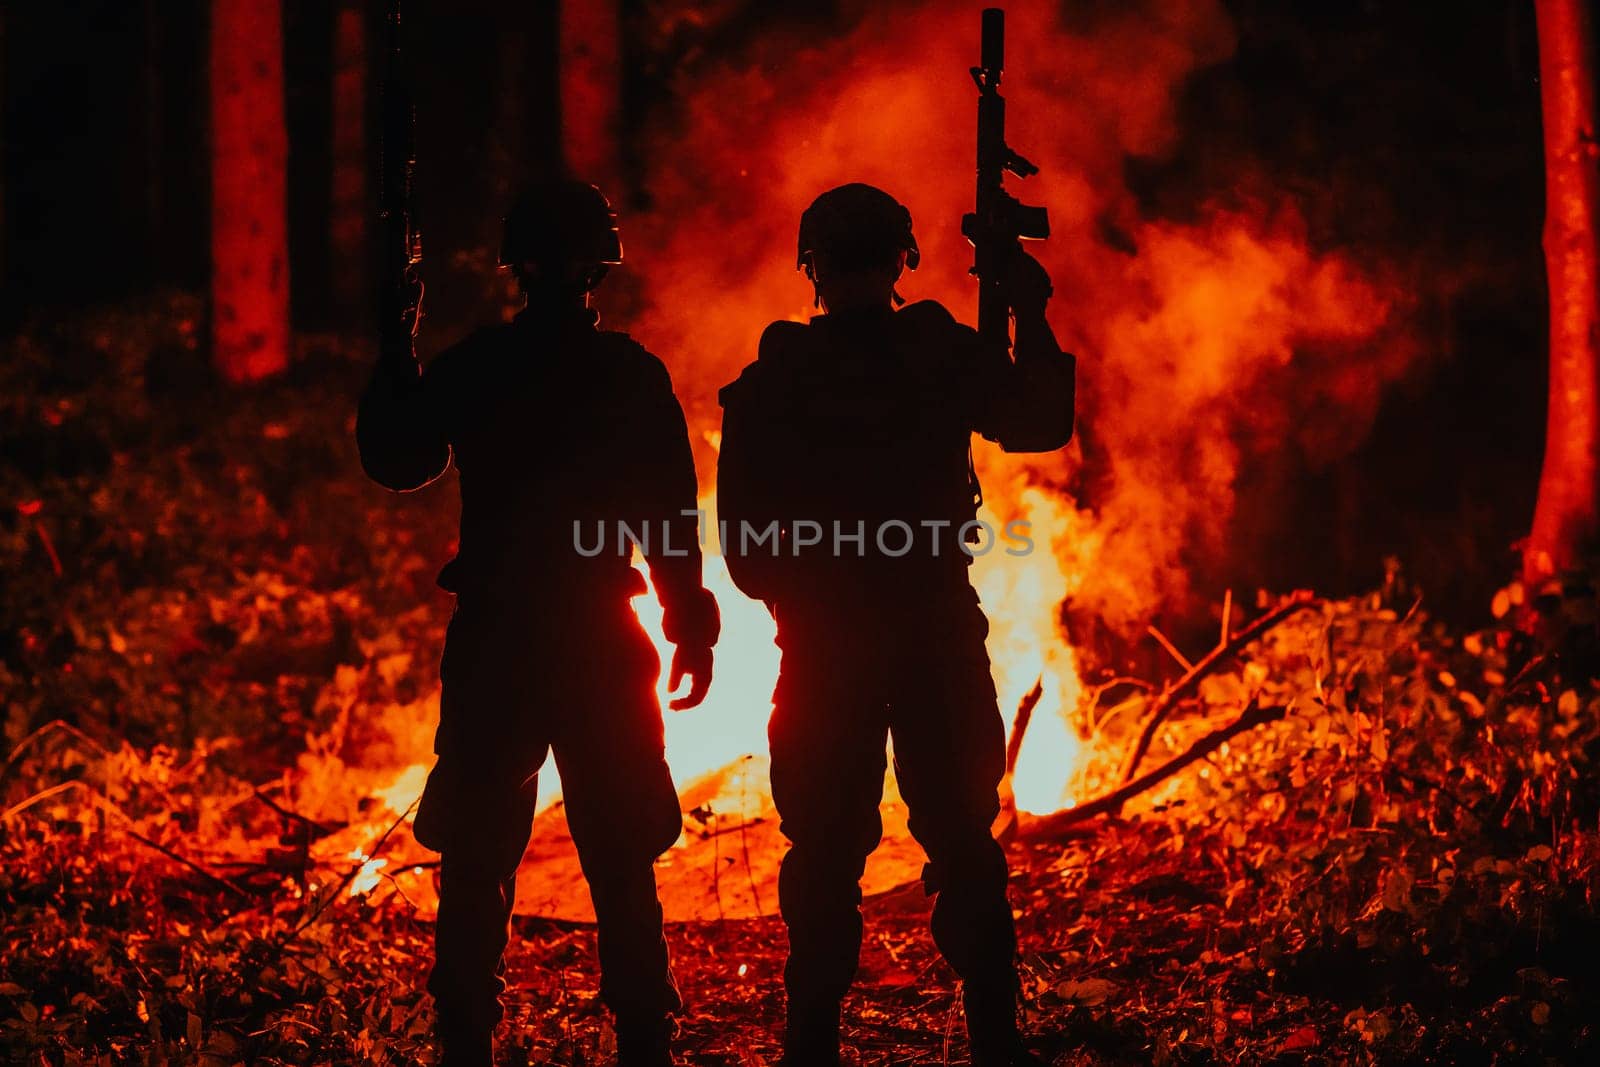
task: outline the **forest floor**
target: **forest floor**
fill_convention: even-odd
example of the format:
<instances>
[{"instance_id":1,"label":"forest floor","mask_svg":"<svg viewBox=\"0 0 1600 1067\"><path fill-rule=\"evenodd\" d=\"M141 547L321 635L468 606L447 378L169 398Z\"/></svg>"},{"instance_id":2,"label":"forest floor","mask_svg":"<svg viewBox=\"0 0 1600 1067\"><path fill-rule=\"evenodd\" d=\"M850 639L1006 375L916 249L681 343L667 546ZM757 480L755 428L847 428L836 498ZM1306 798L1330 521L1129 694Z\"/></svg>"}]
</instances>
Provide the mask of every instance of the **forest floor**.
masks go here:
<instances>
[{"instance_id":1,"label":"forest floor","mask_svg":"<svg viewBox=\"0 0 1600 1067\"><path fill-rule=\"evenodd\" d=\"M219 390L195 351L196 309L180 300L155 312L114 314L19 335L0 362L0 682L5 734L0 779L0 1059L8 1063L432 1063L429 1001L419 990L430 959L431 925L417 899L433 873L383 792L425 740L447 603L431 586L452 534L450 507L407 508L361 478L349 429L360 364L311 345L287 379L251 390ZM1211 672L1156 733L1149 768L1256 704L1285 711L1112 813L1075 823L1024 819L1010 847L1030 1036L1057 1065L1231 1063L1567 1063L1600 1061L1600 875L1600 698L1506 624L1457 633L1393 588L1363 599L1313 603ZM915 884L869 899L861 981L847 1006L847 1043L861 1065L965 1062L954 978L925 935L929 903ZM671 924L668 934L687 1003L678 1048L689 1063L757 1065L776 1060L784 931L773 917ZM591 926L519 916L510 957L503 1062L604 1063L612 1040L599 1003ZM1116 721L1134 724L1149 701L1135 695ZM1107 751L1127 750L1108 726Z\"/></svg>"}]
</instances>

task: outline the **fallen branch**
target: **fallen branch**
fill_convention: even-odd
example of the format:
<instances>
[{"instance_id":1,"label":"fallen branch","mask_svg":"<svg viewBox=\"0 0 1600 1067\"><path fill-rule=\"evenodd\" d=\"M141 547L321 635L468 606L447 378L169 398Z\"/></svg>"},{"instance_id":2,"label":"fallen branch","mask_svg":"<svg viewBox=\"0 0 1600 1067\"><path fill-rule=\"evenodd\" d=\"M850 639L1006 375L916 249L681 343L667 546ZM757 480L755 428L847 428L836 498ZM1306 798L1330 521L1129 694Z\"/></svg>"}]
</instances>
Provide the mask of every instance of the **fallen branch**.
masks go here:
<instances>
[{"instance_id":1,"label":"fallen branch","mask_svg":"<svg viewBox=\"0 0 1600 1067\"><path fill-rule=\"evenodd\" d=\"M1101 814L1117 811L1131 798L1149 789L1208 755L1239 734L1261 725L1283 719L1288 711L1286 707L1277 705L1261 708L1252 703L1235 721L1197 740L1188 750L1159 767L1097 799L1030 822L1024 829L1024 837L1046 836Z\"/></svg>"},{"instance_id":2,"label":"fallen branch","mask_svg":"<svg viewBox=\"0 0 1600 1067\"><path fill-rule=\"evenodd\" d=\"M1019 701L1006 749L1005 769L1000 789L1000 809L991 826L992 833L1004 846L1016 836L1018 815L1013 788L1013 779L1022 743L1026 735L1034 710L1042 698L1044 689L1044 677L1042 673L1031 688Z\"/></svg>"},{"instance_id":3,"label":"fallen branch","mask_svg":"<svg viewBox=\"0 0 1600 1067\"><path fill-rule=\"evenodd\" d=\"M1150 712L1124 766L1120 777L1124 784L1131 782L1153 741L1156 731L1181 701L1193 693L1203 679L1277 625L1297 612L1317 605L1321 601L1306 595L1296 595L1258 618L1225 643L1220 644L1197 663L1176 683L1152 701Z\"/></svg>"},{"instance_id":4,"label":"fallen branch","mask_svg":"<svg viewBox=\"0 0 1600 1067\"><path fill-rule=\"evenodd\" d=\"M1042 673L1033 686L1019 701L1006 751L1006 774L1014 773L1023 739L1031 721L1032 713L1042 698L1044 682Z\"/></svg>"}]
</instances>

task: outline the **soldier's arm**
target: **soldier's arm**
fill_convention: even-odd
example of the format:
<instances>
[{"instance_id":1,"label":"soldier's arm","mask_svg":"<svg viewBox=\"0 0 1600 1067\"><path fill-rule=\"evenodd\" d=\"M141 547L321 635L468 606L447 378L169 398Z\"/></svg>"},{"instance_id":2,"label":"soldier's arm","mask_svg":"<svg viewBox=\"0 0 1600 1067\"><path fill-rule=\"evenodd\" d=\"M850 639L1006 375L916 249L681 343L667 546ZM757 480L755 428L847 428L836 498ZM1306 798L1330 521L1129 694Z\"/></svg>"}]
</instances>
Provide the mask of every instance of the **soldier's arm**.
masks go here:
<instances>
[{"instance_id":1,"label":"soldier's arm","mask_svg":"<svg viewBox=\"0 0 1600 1067\"><path fill-rule=\"evenodd\" d=\"M432 482L447 469L451 456L444 411L455 355L454 350L441 354L424 373L407 343L405 351L383 352L360 400L355 433L363 469L377 483L395 491L415 490Z\"/></svg>"},{"instance_id":2,"label":"soldier's arm","mask_svg":"<svg viewBox=\"0 0 1600 1067\"><path fill-rule=\"evenodd\" d=\"M1022 254L1009 279L1014 320L1014 360L1002 349L984 344L974 332L968 342L980 348L974 363L983 370L974 395L979 399L974 428L1009 452L1048 452L1064 447L1072 438L1075 416L1075 357L1061 349L1044 315L1050 291L1049 278L1032 258Z\"/></svg>"},{"instance_id":3,"label":"soldier's arm","mask_svg":"<svg viewBox=\"0 0 1600 1067\"><path fill-rule=\"evenodd\" d=\"M724 409L717 475L717 515L723 538L722 552L735 585L750 598L770 603L778 599L782 567L781 513L773 487L781 483L781 450L774 438L772 416L762 398L765 368L759 360L722 391L719 398ZM765 333L761 343L762 357L768 358L774 348L781 346L782 331L792 324L775 322Z\"/></svg>"},{"instance_id":4,"label":"soldier's arm","mask_svg":"<svg viewBox=\"0 0 1600 1067\"><path fill-rule=\"evenodd\" d=\"M651 497L646 507L652 531L645 557L663 612L663 632L668 641L683 648L710 649L720 635L720 615L713 595L703 586L697 494L698 484L686 421L664 365L650 356L639 416L639 458L643 465L640 484Z\"/></svg>"}]
</instances>

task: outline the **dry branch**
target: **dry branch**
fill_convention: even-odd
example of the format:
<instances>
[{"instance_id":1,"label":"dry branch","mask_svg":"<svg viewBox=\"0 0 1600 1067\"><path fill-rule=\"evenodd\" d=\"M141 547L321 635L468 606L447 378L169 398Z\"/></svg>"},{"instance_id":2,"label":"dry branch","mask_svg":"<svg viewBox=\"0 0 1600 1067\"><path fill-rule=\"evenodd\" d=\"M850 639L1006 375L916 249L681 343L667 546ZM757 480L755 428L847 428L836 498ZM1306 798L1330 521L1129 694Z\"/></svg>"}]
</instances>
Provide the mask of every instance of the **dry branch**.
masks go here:
<instances>
[{"instance_id":1,"label":"dry branch","mask_svg":"<svg viewBox=\"0 0 1600 1067\"><path fill-rule=\"evenodd\" d=\"M50 733L60 731L77 738L91 747L102 756L109 755L109 751L102 743L79 728L62 719L58 718L44 723L21 740L13 749L0 769L0 779L16 764L24 752L32 745Z\"/></svg>"},{"instance_id":2,"label":"dry branch","mask_svg":"<svg viewBox=\"0 0 1600 1067\"><path fill-rule=\"evenodd\" d=\"M1042 673L1033 686L1019 701L1006 751L1006 770L1008 774L1014 773L1019 755L1022 742L1031 721L1032 714L1043 695L1044 680Z\"/></svg>"},{"instance_id":3,"label":"dry branch","mask_svg":"<svg viewBox=\"0 0 1600 1067\"><path fill-rule=\"evenodd\" d=\"M1124 784L1131 782L1150 746L1157 730L1181 701L1193 693L1204 678L1291 615L1320 603L1316 598L1298 594L1258 618L1225 643L1220 644L1197 663L1176 683L1153 701L1151 710L1122 770L1121 779Z\"/></svg>"},{"instance_id":4,"label":"dry branch","mask_svg":"<svg viewBox=\"0 0 1600 1067\"><path fill-rule=\"evenodd\" d=\"M1046 836L1101 814L1118 811L1127 801L1210 754L1237 735L1261 725L1280 720L1286 715L1287 708L1278 705L1261 708L1252 703L1236 720L1200 738L1188 750L1159 767L1099 798L1040 819L1029 824L1025 831L1025 836Z\"/></svg>"},{"instance_id":5,"label":"dry branch","mask_svg":"<svg viewBox=\"0 0 1600 1067\"><path fill-rule=\"evenodd\" d=\"M416 810L421 798L417 797L389 826L374 843L365 858L351 867L335 888L322 899L310 914L279 940L283 944L287 944L315 922L335 900L339 899L353 882L366 864L379 857L394 831Z\"/></svg>"},{"instance_id":6,"label":"dry branch","mask_svg":"<svg viewBox=\"0 0 1600 1067\"><path fill-rule=\"evenodd\" d=\"M336 829L324 825L302 814L277 803L270 798L259 788L252 788L252 794L257 800L284 819L298 823L304 827L312 840L323 838L335 833Z\"/></svg>"}]
</instances>

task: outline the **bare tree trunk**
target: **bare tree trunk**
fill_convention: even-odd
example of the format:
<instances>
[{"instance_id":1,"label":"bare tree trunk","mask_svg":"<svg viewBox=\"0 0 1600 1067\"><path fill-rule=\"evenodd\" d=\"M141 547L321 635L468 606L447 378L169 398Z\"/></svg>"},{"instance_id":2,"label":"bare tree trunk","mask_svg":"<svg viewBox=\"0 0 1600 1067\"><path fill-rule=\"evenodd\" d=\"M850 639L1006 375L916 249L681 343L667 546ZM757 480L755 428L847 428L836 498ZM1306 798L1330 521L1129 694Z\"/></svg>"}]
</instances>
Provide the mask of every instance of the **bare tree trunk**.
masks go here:
<instances>
[{"instance_id":1,"label":"bare tree trunk","mask_svg":"<svg viewBox=\"0 0 1600 1067\"><path fill-rule=\"evenodd\" d=\"M6 191L5 186L6 164L4 116L6 100L0 99L0 293L4 293L8 279L9 249L7 231L9 220L6 216ZM4 64L6 56L5 23L6 11L0 6L0 64ZM0 93L4 92L7 86L4 68L0 68ZM5 301L0 298L0 311L4 310Z\"/></svg>"},{"instance_id":2,"label":"bare tree trunk","mask_svg":"<svg viewBox=\"0 0 1600 1067\"><path fill-rule=\"evenodd\" d=\"M621 193L615 189L621 173L619 145L621 113L621 33L620 4L615 0L563 0L560 6L560 89L563 157L571 175L598 184L615 201Z\"/></svg>"},{"instance_id":3,"label":"bare tree trunk","mask_svg":"<svg viewBox=\"0 0 1600 1067\"><path fill-rule=\"evenodd\" d=\"M368 197L367 87L368 83L367 30L362 4L356 0L343 0L335 11L333 33L332 120L332 153L329 237L333 304L346 319L371 302L367 267L371 256L367 241Z\"/></svg>"},{"instance_id":4,"label":"bare tree trunk","mask_svg":"<svg viewBox=\"0 0 1600 1067\"><path fill-rule=\"evenodd\" d=\"M1600 403L1597 399L1597 376L1600 372L1600 300L1595 226L1600 176L1596 139L1595 76L1589 0L1536 0L1546 167L1546 219L1543 239L1547 269L1550 327L1550 373L1545 455L1532 531L1524 551L1524 580L1536 584L1585 563L1600 536Z\"/></svg>"},{"instance_id":5,"label":"bare tree trunk","mask_svg":"<svg viewBox=\"0 0 1600 1067\"><path fill-rule=\"evenodd\" d=\"M211 194L211 333L214 362L222 375L233 382L253 381L286 369L289 349L289 275L287 237L287 141L284 110L281 10L278 0L212 0L210 10Z\"/></svg>"}]
</instances>

